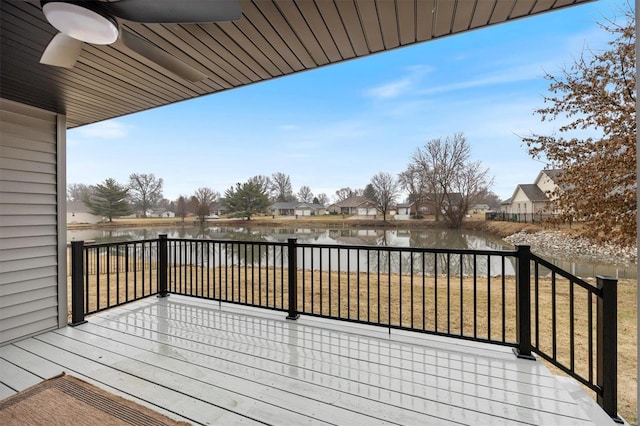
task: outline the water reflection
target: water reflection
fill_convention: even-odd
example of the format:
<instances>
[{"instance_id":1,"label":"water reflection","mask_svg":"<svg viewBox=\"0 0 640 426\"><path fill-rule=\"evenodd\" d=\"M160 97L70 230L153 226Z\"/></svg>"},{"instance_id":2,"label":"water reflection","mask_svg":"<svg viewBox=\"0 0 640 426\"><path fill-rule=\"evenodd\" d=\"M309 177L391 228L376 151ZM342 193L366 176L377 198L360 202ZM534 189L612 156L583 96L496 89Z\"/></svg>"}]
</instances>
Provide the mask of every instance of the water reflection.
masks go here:
<instances>
[{"instance_id":1,"label":"water reflection","mask_svg":"<svg viewBox=\"0 0 640 426\"><path fill-rule=\"evenodd\" d=\"M359 229L261 228L240 227L230 228L217 226L201 227L189 227L151 228L127 228L107 230L92 229L67 231L68 241L79 240L101 242L115 242L157 238L161 234L167 234L169 238L277 242L285 242L290 238L297 238L299 243L316 244L340 244L344 245L431 248L444 248L486 250L512 249L514 247L500 239L484 233L464 230L437 229ZM582 277L593 277L597 275L605 275L620 278L636 278L637 274L635 265L616 265L594 262L593 260L569 259L558 258L542 252L535 253L563 269ZM512 268L508 261L504 266L498 258L487 258L453 255L448 260L444 254L432 255L430 259L425 259L424 268L427 272L447 273L443 265L448 265L452 272L471 271L475 260L477 268L498 276L504 267L508 275ZM369 267L382 270L389 267L389 262L394 265L402 264L402 271L409 271L412 265L422 271L423 265L422 259L412 259L409 253L402 254L407 258L394 259L401 254L393 252L380 257L374 252L370 252L360 260L360 267ZM324 256L334 265L346 259ZM248 253L249 258L260 257L258 253ZM342 256L349 251L344 248Z\"/></svg>"}]
</instances>

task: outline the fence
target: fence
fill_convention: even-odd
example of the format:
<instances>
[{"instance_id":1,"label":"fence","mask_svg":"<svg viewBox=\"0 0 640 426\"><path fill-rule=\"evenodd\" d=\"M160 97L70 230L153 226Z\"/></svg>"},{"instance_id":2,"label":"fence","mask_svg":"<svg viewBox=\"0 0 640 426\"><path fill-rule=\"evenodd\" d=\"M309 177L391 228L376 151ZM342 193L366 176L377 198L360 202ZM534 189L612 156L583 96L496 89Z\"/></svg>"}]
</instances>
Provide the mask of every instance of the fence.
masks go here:
<instances>
[{"instance_id":1,"label":"fence","mask_svg":"<svg viewBox=\"0 0 640 426\"><path fill-rule=\"evenodd\" d=\"M515 222L524 223L539 223L545 221L558 221L560 216L556 214L537 212L539 213L518 213L496 212L488 212L484 214L486 220Z\"/></svg>"},{"instance_id":2,"label":"fence","mask_svg":"<svg viewBox=\"0 0 640 426\"><path fill-rule=\"evenodd\" d=\"M72 242L72 324L82 323L85 315L152 295L166 296L170 293L252 306L286 312L287 319L295 319L301 314L510 346L519 357L533 359L532 351L595 392L598 402L611 417L617 418L616 376L617 372L616 280L599 276L596 287L564 271L530 252L529 246L518 246L516 250L468 250L312 244L298 244L294 238L285 242L264 242L169 239L163 235L159 239L83 246L82 242Z\"/></svg>"}]
</instances>

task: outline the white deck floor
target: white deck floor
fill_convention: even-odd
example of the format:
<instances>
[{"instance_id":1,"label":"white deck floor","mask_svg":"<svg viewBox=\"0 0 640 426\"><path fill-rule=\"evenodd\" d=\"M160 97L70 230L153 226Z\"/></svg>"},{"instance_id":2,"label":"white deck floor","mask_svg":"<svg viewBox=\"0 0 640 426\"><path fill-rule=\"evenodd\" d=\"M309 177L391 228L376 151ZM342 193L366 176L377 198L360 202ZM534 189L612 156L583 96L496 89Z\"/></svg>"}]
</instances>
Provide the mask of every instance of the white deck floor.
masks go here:
<instances>
[{"instance_id":1,"label":"white deck floor","mask_svg":"<svg viewBox=\"0 0 640 426\"><path fill-rule=\"evenodd\" d=\"M284 320L285 313L237 307L173 295L164 299L151 298L88 317L89 322L75 328L69 327L0 347L0 399L64 371L146 405L180 420L205 424L277 424L282 425L327 424L353 425L396 424L416 425L435 424L526 424L563 425L614 424L572 380L555 378L541 362L517 359L508 348L401 332L304 317L296 321Z\"/></svg>"}]
</instances>

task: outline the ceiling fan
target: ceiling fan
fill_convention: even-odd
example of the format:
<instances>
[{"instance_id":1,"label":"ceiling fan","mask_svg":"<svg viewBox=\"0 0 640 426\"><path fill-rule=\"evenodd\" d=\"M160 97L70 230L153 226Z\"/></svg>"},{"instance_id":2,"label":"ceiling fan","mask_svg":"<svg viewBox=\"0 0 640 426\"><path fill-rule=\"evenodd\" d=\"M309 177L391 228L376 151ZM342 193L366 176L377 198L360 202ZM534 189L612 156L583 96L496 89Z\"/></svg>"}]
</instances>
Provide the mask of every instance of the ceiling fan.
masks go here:
<instances>
[{"instance_id":1,"label":"ceiling fan","mask_svg":"<svg viewBox=\"0 0 640 426\"><path fill-rule=\"evenodd\" d=\"M42 0L41 4L44 15L51 25L59 31L50 42L43 53L40 62L47 65L69 68L73 67L81 53L83 43L109 45L118 42L130 50L150 60L181 77L193 81L200 81L207 76L147 40L126 30L117 23L121 20L143 23L205 23L236 20L240 18L242 13L238 0L113 0L91 1L55 0Z\"/></svg>"}]
</instances>

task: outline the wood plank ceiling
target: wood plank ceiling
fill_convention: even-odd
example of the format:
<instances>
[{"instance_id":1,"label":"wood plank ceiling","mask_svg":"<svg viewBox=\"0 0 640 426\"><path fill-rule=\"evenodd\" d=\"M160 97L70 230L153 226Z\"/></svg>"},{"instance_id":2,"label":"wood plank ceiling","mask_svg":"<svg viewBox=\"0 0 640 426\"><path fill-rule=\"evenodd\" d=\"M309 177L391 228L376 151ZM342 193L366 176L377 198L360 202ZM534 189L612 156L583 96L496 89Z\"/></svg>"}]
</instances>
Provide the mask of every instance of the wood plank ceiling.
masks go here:
<instances>
[{"instance_id":1,"label":"wood plank ceiling","mask_svg":"<svg viewBox=\"0 0 640 426\"><path fill-rule=\"evenodd\" d=\"M123 21L118 23L131 32L146 39L207 76L202 81L192 82L181 78L118 44L103 46L84 44L81 56L73 69L58 68L39 64L39 57L56 31L46 20L37 2L2 0L0 24L1 34L0 97L66 114L69 128L91 123L330 64L408 45L591 1L585 0L241 0L242 18L237 21L212 24L146 25Z\"/></svg>"}]
</instances>

